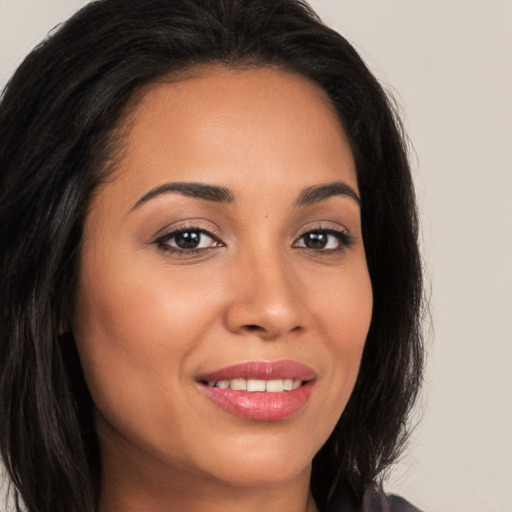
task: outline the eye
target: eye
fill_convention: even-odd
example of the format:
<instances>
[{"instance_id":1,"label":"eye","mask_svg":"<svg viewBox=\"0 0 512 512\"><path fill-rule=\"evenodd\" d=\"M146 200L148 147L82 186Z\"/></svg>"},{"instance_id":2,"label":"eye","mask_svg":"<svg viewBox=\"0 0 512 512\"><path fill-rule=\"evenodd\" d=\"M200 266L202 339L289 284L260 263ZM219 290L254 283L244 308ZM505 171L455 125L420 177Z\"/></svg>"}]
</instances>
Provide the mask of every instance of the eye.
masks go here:
<instances>
[{"instance_id":1,"label":"eye","mask_svg":"<svg viewBox=\"0 0 512 512\"><path fill-rule=\"evenodd\" d=\"M328 230L322 229L308 231L301 236L295 244L295 246L319 251L341 251L349 246L353 241L351 236L347 232L330 229Z\"/></svg>"},{"instance_id":2,"label":"eye","mask_svg":"<svg viewBox=\"0 0 512 512\"><path fill-rule=\"evenodd\" d=\"M198 228L181 228L161 236L154 242L161 248L171 252L192 253L196 253L199 251L220 246L221 244L213 235L202 229Z\"/></svg>"}]
</instances>

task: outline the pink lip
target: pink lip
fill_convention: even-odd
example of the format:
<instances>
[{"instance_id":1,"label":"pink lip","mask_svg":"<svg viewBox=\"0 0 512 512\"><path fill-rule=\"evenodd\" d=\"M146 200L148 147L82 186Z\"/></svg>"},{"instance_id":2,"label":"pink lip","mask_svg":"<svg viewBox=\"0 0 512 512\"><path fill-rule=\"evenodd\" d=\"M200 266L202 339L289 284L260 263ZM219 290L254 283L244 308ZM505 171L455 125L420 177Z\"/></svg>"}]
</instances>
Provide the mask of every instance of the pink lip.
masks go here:
<instances>
[{"instance_id":1,"label":"pink lip","mask_svg":"<svg viewBox=\"0 0 512 512\"><path fill-rule=\"evenodd\" d=\"M289 360L275 361L277 362L254 361L233 365L204 374L199 376L199 380L207 382L215 382L221 380L228 380L240 378L249 379L283 379L287 378L298 379L305 381L309 381L316 378L316 374L313 369L305 365Z\"/></svg>"},{"instance_id":2,"label":"pink lip","mask_svg":"<svg viewBox=\"0 0 512 512\"><path fill-rule=\"evenodd\" d=\"M317 374L310 368L294 361L280 361L272 363L260 361L253 361L220 369L200 376L200 389L211 399L226 410L236 415L254 420L265 421L274 421L286 419L301 409L307 402L312 392ZM291 379L303 381L302 385L294 390L279 392L251 392L219 388L208 386L206 382L216 382L220 380L239 379Z\"/></svg>"}]
</instances>

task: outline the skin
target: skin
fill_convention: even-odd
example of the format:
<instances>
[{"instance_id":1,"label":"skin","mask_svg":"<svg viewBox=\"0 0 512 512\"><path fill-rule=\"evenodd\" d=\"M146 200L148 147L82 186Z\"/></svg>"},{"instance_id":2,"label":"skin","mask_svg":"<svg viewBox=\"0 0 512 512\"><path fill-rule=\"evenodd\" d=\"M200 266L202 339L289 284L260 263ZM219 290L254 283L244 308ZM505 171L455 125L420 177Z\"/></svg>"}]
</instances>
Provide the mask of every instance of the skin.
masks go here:
<instances>
[{"instance_id":1,"label":"skin","mask_svg":"<svg viewBox=\"0 0 512 512\"><path fill-rule=\"evenodd\" d=\"M194 77L150 86L131 109L126 124L129 128L114 176L94 196L85 224L81 266L72 325L87 382L92 394L103 463L100 511L223 511L312 512L317 509L308 489L312 458L330 434L347 403L355 382L372 313L372 293L361 233L359 202L344 193L298 207L296 200L305 188L341 181L358 193L354 160L345 133L325 92L305 79L273 69L231 70L218 67L198 70ZM309 402L291 417L278 421L256 421L229 413L203 394L196 380L200 374L245 361L275 361L285 359L307 364L318 375ZM140 202L147 193L169 182L190 182L229 187L234 201L223 204L170 191ZM162 236L182 226L204 230L199 251L176 251L176 238ZM319 250L305 247L304 232L322 230L329 244ZM351 244L340 243L340 236L325 230L335 230L350 235Z\"/></svg>"}]
</instances>

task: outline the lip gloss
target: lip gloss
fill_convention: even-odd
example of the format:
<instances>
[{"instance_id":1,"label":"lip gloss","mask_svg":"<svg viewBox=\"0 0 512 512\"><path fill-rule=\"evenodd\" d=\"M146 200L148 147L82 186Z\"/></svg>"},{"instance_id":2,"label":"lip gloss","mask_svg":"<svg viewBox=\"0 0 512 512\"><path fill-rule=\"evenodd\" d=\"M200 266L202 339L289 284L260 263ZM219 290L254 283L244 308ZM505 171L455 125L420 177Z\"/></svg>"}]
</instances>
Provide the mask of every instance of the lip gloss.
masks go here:
<instances>
[{"instance_id":1,"label":"lip gloss","mask_svg":"<svg viewBox=\"0 0 512 512\"><path fill-rule=\"evenodd\" d=\"M200 376L199 381L201 390L217 404L233 414L254 420L265 421L276 421L286 419L302 408L307 402L312 392L316 379L316 374L311 368L293 361L280 361L274 362L252 361L223 368ZM255 382L257 386L262 387L264 383L272 380L277 381L294 382L293 389L288 383L286 391L252 391L245 389L231 389L231 385L236 388L241 381L243 386L249 381Z\"/></svg>"}]
</instances>

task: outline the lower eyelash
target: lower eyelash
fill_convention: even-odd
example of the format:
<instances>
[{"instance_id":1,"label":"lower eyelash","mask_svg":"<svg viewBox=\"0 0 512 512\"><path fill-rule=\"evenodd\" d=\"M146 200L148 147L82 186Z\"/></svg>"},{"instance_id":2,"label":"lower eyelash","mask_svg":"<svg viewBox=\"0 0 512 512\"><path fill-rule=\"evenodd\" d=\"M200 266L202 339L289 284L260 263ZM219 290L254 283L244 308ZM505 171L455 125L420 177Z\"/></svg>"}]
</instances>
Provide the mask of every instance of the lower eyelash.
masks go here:
<instances>
[{"instance_id":1,"label":"lower eyelash","mask_svg":"<svg viewBox=\"0 0 512 512\"><path fill-rule=\"evenodd\" d=\"M177 255L187 257L191 257L198 256L202 254L212 248L199 249L201 250L193 249L185 250L169 246L162 243L157 246L165 253L169 255Z\"/></svg>"}]
</instances>

